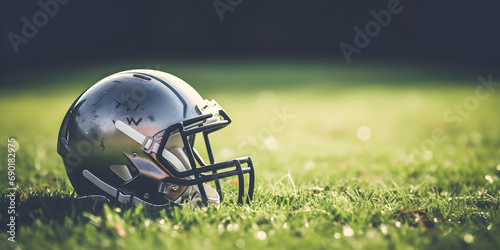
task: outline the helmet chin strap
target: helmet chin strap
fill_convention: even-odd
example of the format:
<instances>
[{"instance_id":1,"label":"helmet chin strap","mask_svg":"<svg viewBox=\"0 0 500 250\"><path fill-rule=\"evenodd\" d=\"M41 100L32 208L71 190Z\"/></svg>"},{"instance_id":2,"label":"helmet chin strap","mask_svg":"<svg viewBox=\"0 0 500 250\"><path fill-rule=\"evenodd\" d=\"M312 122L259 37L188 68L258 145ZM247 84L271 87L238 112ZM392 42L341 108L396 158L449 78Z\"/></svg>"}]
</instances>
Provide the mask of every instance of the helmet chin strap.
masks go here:
<instances>
[{"instance_id":1,"label":"helmet chin strap","mask_svg":"<svg viewBox=\"0 0 500 250\"><path fill-rule=\"evenodd\" d=\"M145 136L122 121L116 121L115 126L117 129L141 145L142 150L147 153L156 152L158 155L159 145L152 137ZM182 172L191 169L187 156L182 148L178 147L173 147L169 150L163 149L162 156L173 166L180 172ZM214 188L204 183L203 184L207 198L208 204L213 205L218 205L220 202L220 198L218 192ZM201 198L199 187L194 185L189 187L185 194L192 198L191 203L194 206L198 206L198 202ZM192 175L185 178L188 179L193 179Z\"/></svg>"}]
</instances>

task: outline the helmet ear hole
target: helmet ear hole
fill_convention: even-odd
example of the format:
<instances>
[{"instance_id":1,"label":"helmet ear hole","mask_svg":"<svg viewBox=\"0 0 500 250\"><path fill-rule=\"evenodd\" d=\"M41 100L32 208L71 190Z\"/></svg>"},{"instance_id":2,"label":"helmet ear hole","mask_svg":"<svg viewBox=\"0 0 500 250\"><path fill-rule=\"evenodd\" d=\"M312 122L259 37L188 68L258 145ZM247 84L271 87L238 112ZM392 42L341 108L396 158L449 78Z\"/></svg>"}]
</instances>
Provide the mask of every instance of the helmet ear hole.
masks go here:
<instances>
[{"instance_id":1,"label":"helmet ear hole","mask_svg":"<svg viewBox=\"0 0 500 250\"><path fill-rule=\"evenodd\" d=\"M119 177L123 180L126 181L128 181L133 178L131 173L127 165L125 165L111 164L110 167L111 170Z\"/></svg>"}]
</instances>

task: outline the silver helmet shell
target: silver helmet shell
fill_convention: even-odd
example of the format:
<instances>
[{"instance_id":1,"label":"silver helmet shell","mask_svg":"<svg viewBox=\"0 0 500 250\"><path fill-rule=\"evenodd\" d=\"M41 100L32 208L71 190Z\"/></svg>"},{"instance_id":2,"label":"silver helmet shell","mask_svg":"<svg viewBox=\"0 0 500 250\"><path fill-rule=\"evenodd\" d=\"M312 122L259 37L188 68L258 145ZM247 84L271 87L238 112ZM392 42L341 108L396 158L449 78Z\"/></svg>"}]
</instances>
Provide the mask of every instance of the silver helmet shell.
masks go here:
<instances>
[{"instance_id":1,"label":"silver helmet shell","mask_svg":"<svg viewBox=\"0 0 500 250\"><path fill-rule=\"evenodd\" d=\"M79 196L103 196L123 203L146 204L154 206L181 205L187 200L191 202L200 201L205 204L218 204L223 199L220 179L234 176L238 176L238 202L242 204L244 195L248 203L252 199L254 186L254 170L250 157L244 157L219 163L215 162L208 135L228 125L232 121L217 102L203 99L194 88L176 76L161 71L140 69L124 71L106 77L89 88L72 104L65 117L61 126L58 139L58 152L62 158L70 181ZM202 134L209 160L205 162L193 145L197 134ZM248 185L245 191L245 174L248 174ZM206 183L214 181L215 189Z\"/></svg>"}]
</instances>

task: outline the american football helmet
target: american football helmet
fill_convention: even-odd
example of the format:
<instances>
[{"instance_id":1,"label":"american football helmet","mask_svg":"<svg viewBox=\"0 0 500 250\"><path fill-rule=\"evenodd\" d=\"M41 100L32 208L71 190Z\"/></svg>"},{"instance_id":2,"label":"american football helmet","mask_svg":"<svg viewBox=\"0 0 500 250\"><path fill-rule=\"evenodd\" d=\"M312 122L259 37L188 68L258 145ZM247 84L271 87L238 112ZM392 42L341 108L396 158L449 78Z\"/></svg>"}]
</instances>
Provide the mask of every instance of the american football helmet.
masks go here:
<instances>
[{"instance_id":1,"label":"american football helmet","mask_svg":"<svg viewBox=\"0 0 500 250\"><path fill-rule=\"evenodd\" d=\"M184 81L173 75L161 71L141 69L120 72L104 78L89 88L74 101L64 118L59 132L57 150L63 161L68 177L78 196L83 197L103 197L123 203L144 204L153 206L182 205L188 203L195 205L205 204L218 205L222 199L222 192L220 179L235 176L238 184L238 202L243 203L244 198L249 203L253 196L254 186L254 169L250 157L243 157L221 162L215 161L208 135L232 123L230 117L216 101L203 99L197 91ZM193 146L199 137L203 138L206 151L202 154Z\"/></svg>"}]
</instances>

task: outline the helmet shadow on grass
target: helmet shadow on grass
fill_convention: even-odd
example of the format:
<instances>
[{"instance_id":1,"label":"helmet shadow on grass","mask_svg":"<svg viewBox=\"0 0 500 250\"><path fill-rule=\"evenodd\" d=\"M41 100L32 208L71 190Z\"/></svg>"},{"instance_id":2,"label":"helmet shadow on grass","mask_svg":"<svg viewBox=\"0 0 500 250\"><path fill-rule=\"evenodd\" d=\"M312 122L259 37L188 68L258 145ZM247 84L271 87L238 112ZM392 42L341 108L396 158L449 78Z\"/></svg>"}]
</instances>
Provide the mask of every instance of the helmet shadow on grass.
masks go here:
<instances>
[{"instance_id":1,"label":"helmet shadow on grass","mask_svg":"<svg viewBox=\"0 0 500 250\"><path fill-rule=\"evenodd\" d=\"M105 216L106 210L110 210L117 212L136 214L139 216L149 218L172 217L172 212L177 208L174 206L169 206L160 208L147 206L141 206L137 207L130 204L124 204L116 202L110 202L104 199L88 198L77 198L75 194L61 193L56 191L52 192L44 190L35 189L27 195L19 191L15 192L15 196L12 196L10 191L3 190L0 200L0 207L5 208L1 210L0 224L7 224L11 219L11 215L15 217L16 228L30 225L38 219L43 223L63 223L69 219L73 221L87 221L88 219L86 215L91 214L97 216ZM12 203L11 197L16 197ZM109 206L109 209L104 208Z\"/></svg>"}]
</instances>

